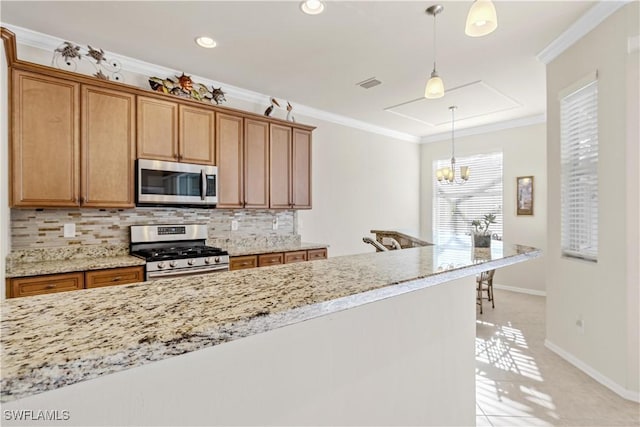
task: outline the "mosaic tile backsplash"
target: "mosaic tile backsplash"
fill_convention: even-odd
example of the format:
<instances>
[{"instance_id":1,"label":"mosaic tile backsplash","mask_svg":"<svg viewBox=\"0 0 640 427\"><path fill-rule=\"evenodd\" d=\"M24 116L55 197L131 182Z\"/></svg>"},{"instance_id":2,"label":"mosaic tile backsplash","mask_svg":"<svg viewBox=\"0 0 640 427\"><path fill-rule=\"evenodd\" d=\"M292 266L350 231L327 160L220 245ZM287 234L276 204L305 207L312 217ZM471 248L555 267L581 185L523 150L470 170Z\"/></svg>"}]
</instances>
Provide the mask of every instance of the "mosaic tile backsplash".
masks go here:
<instances>
[{"instance_id":1,"label":"mosaic tile backsplash","mask_svg":"<svg viewBox=\"0 0 640 427\"><path fill-rule=\"evenodd\" d=\"M295 227L296 215L294 211L167 208L152 208L118 209L57 209L35 210L11 209L11 227L12 251L55 248L67 251L92 245L103 247L121 248L124 253L128 252L129 225L207 223L209 228L208 245L219 246L256 247L295 243L301 241ZM76 236L72 238L63 238L63 226L69 223L75 224ZM238 221L238 231L231 231L231 220ZM277 230L273 229L274 221L277 221Z\"/></svg>"}]
</instances>

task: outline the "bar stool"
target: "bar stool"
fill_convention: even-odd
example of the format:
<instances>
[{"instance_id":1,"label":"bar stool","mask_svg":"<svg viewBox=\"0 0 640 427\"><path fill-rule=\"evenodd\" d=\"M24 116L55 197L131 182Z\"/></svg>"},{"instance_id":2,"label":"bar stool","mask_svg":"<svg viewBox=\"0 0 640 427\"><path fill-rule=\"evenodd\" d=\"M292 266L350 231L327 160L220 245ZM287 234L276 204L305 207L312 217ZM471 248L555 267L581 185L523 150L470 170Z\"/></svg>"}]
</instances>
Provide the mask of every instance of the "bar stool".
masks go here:
<instances>
[{"instance_id":1,"label":"bar stool","mask_svg":"<svg viewBox=\"0 0 640 427\"><path fill-rule=\"evenodd\" d=\"M477 288L477 303L480 307L480 314L483 314L483 291L487 291L487 300L492 302L492 308L495 308L494 302L493 287L493 279L495 270L489 270L482 272L476 276Z\"/></svg>"}]
</instances>

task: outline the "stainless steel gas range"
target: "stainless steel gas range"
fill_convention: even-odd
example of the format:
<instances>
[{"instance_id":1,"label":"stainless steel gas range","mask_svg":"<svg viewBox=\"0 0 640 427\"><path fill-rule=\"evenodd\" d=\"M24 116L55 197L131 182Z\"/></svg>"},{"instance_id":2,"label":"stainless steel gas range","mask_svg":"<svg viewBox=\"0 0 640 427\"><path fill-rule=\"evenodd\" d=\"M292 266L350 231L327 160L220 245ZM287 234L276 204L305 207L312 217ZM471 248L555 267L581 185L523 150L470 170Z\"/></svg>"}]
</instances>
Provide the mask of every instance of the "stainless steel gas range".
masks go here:
<instances>
[{"instance_id":1,"label":"stainless steel gas range","mask_svg":"<svg viewBox=\"0 0 640 427\"><path fill-rule=\"evenodd\" d=\"M183 276L224 271L229 271L229 256L227 252L219 248L206 246L207 230L207 224L190 224L188 225L163 225L131 226L130 253L146 260L146 280Z\"/></svg>"}]
</instances>

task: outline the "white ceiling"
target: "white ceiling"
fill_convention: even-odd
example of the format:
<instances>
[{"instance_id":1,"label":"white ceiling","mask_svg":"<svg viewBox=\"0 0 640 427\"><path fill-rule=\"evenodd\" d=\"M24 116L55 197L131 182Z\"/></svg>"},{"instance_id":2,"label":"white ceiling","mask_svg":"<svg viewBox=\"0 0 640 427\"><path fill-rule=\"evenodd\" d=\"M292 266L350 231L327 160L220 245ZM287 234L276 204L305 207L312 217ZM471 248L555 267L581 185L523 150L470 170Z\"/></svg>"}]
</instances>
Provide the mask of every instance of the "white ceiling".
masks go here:
<instances>
[{"instance_id":1,"label":"white ceiling","mask_svg":"<svg viewBox=\"0 0 640 427\"><path fill-rule=\"evenodd\" d=\"M222 82L318 109L345 116L381 127L418 136L441 134L451 127L448 105L457 104L456 128L460 129L545 114L545 66L535 57L596 3L589 1L495 1L499 25L495 32L483 38L468 38L464 33L466 15L472 1L438 1L445 9L437 18L437 69L449 92L440 100L421 100L433 60L433 19L424 12L435 1L329 1L322 15L308 16L299 11L299 1L129 2L106 2L10 1L2 0L0 14L3 22L167 67ZM209 35L219 43L216 49L201 49L193 41L198 35ZM374 76L383 84L366 90L355 84Z\"/></svg>"}]
</instances>

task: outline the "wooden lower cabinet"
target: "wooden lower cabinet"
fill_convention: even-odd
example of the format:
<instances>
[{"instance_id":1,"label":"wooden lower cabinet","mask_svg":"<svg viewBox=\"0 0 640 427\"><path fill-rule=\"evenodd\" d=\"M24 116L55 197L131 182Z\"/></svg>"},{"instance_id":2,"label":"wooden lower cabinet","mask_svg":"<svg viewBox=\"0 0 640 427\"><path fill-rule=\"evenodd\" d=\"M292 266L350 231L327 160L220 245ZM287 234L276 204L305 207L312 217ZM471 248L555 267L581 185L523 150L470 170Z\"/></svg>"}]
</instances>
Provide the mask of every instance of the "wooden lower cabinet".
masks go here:
<instances>
[{"instance_id":1,"label":"wooden lower cabinet","mask_svg":"<svg viewBox=\"0 0 640 427\"><path fill-rule=\"evenodd\" d=\"M258 266L260 267L283 264L284 257L284 253L271 253L267 254L263 254L258 256Z\"/></svg>"},{"instance_id":2,"label":"wooden lower cabinet","mask_svg":"<svg viewBox=\"0 0 640 427\"><path fill-rule=\"evenodd\" d=\"M7 279L7 288L10 292L10 297L19 297L30 296L77 290L84 288L84 273L80 272L75 273L55 274L39 276L16 278Z\"/></svg>"},{"instance_id":3,"label":"wooden lower cabinet","mask_svg":"<svg viewBox=\"0 0 640 427\"><path fill-rule=\"evenodd\" d=\"M85 288L94 288L107 286L120 285L140 282L144 281L144 266L139 266L137 267L130 267L107 269L101 270L87 271L85 274Z\"/></svg>"},{"instance_id":4,"label":"wooden lower cabinet","mask_svg":"<svg viewBox=\"0 0 640 427\"><path fill-rule=\"evenodd\" d=\"M252 255L250 256L246 256L230 257L230 270L239 270L243 269L254 268L258 266L258 261L256 255Z\"/></svg>"},{"instance_id":5,"label":"wooden lower cabinet","mask_svg":"<svg viewBox=\"0 0 640 427\"><path fill-rule=\"evenodd\" d=\"M286 252L284 255L284 262L285 264L298 262L302 262L307 261L307 251L302 250L304 251Z\"/></svg>"},{"instance_id":6,"label":"wooden lower cabinet","mask_svg":"<svg viewBox=\"0 0 640 427\"><path fill-rule=\"evenodd\" d=\"M274 265L308 261L323 259L327 259L327 248L322 248L318 249L306 250L283 252L262 254L243 256L230 256L230 270L236 270Z\"/></svg>"},{"instance_id":7,"label":"wooden lower cabinet","mask_svg":"<svg viewBox=\"0 0 640 427\"><path fill-rule=\"evenodd\" d=\"M311 261L313 260L326 259L327 257L327 250L326 248L323 248L319 249L307 250L307 260Z\"/></svg>"},{"instance_id":8,"label":"wooden lower cabinet","mask_svg":"<svg viewBox=\"0 0 640 427\"><path fill-rule=\"evenodd\" d=\"M39 295L91 288L134 283L144 281L144 266L135 266L133 267L126 267L60 274L55 274L15 278L10 278L6 280L7 291L6 294L7 298Z\"/></svg>"}]
</instances>

